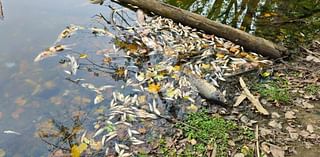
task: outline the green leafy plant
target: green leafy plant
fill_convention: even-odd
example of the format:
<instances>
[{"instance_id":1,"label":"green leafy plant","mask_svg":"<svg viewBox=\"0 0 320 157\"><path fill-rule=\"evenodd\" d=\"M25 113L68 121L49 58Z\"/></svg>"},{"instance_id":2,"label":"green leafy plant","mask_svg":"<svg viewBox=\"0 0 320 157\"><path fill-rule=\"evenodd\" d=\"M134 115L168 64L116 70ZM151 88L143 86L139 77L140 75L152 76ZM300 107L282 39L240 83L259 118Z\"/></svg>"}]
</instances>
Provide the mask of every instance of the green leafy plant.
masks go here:
<instances>
[{"instance_id":1,"label":"green leafy plant","mask_svg":"<svg viewBox=\"0 0 320 157\"><path fill-rule=\"evenodd\" d=\"M266 98L269 100L278 101L278 102L287 104L291 102L291 100L292 100L288 89L288 83L287 81L283 79L278 78L274 80L270 80L266 82L254 84L253 89L257 91L261 96Z\"/></svg>"},{"instance_id":2,"label":"green leafy plant","mask_svg":"<svg viewBox=\"0 0 320 157\"><path fill-rule=\"evenodd\" d=\"M197 141L197 143L191 147L192 151L196 154L204 155L207 150L207 146L211 145L212 146L217 145L217 156L225 156L228 148L228 141L234 138L238 138L240 136L244 139L253 139L254 135L252 131L244 129L238 126L235 122L226 120L220 117L213 117L208 115L206 111L199 111L201 112L193 113L189 114L186 120L185 119L185 124L177 124L176 127L182 130L185 137L189 139L193 139Z\"/></svg>"}]
</instances>

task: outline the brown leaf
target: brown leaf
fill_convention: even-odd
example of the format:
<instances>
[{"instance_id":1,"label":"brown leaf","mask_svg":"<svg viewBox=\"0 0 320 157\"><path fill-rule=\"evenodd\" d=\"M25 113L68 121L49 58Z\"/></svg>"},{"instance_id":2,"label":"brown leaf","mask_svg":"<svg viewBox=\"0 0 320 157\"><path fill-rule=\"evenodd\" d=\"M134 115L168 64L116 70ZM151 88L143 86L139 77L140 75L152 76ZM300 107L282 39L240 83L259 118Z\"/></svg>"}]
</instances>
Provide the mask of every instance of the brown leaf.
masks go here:
<instances>
[{"instance_id":1,"label":"brown leaf","mask_svg":"<svg viewBox=\"0 0 320 157\"><path fill-rule=\"evenodd\" d=\"M22 106L26 104L27 101L24 97L20 97L16 99L15 102L17 105Z\"/></svg>"},{"instance_id":2,"label":"brown leaf","mask_svg":"<svg viewBox=\"0 0 320 157\"><path fill-rule=\"evenodd\" d=\"M311 133L315 132L314 131L314 129L312 125L310 123L309 125L308 123L307 128L306 130Z\"/></svg>"},{"instance_id":3,"label":"brown leaf","mask_svg":"<svg viewBox=\"0 0 320 157\"><path fill-rule=\"evenodd\" d=\"M281 123L280 123L275 120L273 120L269 122L268 125L274 128L276 128L281 129L282 127Z\"/></svg>"},{"instance_id":4,"label":"brown leaf","mask_svg":"<svg viewBox=\"0 0 320 157\"><path fill-rule=\"evenodd\" d=\"M269 144L271 153L273 156L274 157L284 157L285 153L285 152L281 147L271 144Z\"/></svg>"},{"instance_id":5,"label":"brown leaf","mask_svg":"<svg viewBox=\"0 0 320 157\"><path fill-rule=\"evenodd\" d=\"M291 111L287 111L285 114L285 118L288 119L292 119L296 118L295 113L296 112Z\"/></svg>"}]
</instances>

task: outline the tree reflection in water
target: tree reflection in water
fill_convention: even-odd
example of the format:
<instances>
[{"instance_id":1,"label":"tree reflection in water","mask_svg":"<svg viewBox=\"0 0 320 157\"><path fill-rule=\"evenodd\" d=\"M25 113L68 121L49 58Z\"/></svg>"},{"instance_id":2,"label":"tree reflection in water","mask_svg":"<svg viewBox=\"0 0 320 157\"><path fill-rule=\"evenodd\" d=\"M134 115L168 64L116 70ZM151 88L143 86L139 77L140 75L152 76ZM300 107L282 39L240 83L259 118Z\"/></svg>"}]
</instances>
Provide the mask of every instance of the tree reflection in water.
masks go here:
<instances>
[{"instance_id":1,"label":"tree reflection in water","mask_svg":"<svg viewBox=\"0 0 320 157\"><path fill-rule=\"evenodd\" d=\"M263 37L280 42L285 42L292 43L303 42L314 37L314 33L319 35L320 21L320 0L292 0L288 1L278 0L186 0L182 1L170 0L163 0L164 2L205 16L213 20L215 20Z\"/></svg>"}]
</instances>

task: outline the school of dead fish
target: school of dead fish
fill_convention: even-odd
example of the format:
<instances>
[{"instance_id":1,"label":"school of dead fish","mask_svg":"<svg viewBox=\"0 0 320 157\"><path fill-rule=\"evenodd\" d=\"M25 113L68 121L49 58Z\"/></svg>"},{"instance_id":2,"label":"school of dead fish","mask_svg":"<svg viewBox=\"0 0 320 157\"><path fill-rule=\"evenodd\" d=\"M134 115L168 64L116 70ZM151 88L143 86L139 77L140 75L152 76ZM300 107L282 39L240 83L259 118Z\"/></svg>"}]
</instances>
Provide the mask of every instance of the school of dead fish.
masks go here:
<instances>
[{"instance_id":1,"label":"school of dead fish","mask_svg":"<svg viewBox=\"0 0 320 157\"><path fill-rule=\"evenodd\" d=\"M86 82L82 78L77 79L82 87L90 90L96 93L94 100L94 104L103 104L105 99L104 91L108 89L113 89L112 98L109 103L109 107L104 116L98 118L94 124L96 131L92 138L101 140L106 156L111 152L115 153L119 156L132 156L131 145L140 145L146 143L133 123L142 122L148 120L157 120L161 114L165 114L163 100L174 102L177 100L184 102L184 105L198 105L196 100L200 93L206 99L213 95L222 99L218 101L225 102L223 98L226 91L220 93L219 86L219 81L226 81L225 76L229 75L240 70L244 67L257 67L273 63L269 60L265 60L257 54L243 51L242 47L224 39L213 35L209 35L193 28L176 23L169 19L158 16L150 17L146 17L140 9L137 14L137 26L122 32L123 37L131 35L132 41L140 47L133 52L124 48L125 53L122 58L131 58L148 57L154 62L146 68L141 69L137 67L133 68L140 69L132 74L128 73L129 66L124 67L125 84L122 88L130 88L131 94L125 95L115 89L113 85L106 85L99 87L93 84ZM59 35L55 45L45 50L35 57L34 61L38 62L49 57L55 56L63 53L68 61L70 69L65 71L68 75L76 75L77 71L80 67L80 56L66 52L71 49L70 45L59 44L61 40L72 37L79 30L87 29L93 34L114 38L121 38L121 36L114 35L105 28L86 28L74 25L70 25ZM129 141L122 142L117 133L117 129L126 129ZM121 50L114 45L114 54ZM112 62L112 57L108 54L104 54L111 59L108 61ZM84 133L81 142L83 142L86 133ZM161 93L161 99L158 93ZM178 106L182 108L186 106Z\"/></svg>"}]
</instances>

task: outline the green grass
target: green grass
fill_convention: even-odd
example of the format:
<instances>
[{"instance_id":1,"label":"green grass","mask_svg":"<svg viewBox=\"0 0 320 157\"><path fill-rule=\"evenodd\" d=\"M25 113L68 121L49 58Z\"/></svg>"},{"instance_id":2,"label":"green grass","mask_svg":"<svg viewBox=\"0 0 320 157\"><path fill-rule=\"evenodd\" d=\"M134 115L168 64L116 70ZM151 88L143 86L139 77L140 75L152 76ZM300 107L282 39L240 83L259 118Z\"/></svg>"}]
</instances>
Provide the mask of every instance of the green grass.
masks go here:
<instances>
[{"instance_id":1,"label":"green grass","mask_svg":"<svg viewBox=\"0 0 320 157\"><path fill-rule=\"evenodd\" d=\"M318 86L314 84L308 84L305 88L306 92L309 94L313 95L317 94L320 90L320 86Z\"/></svg>"},{"instance_id":2,"label":"green grass","mask_svg":"<svg viewBox=\"0 0 320 157\"><path fill-rule=\"evenodd\" d=\"M220 117L212 117L208 115L205 111L200 111L200 112L189 114L187 118L184 122L184 124L177 124L176 127L182 130L184 136L191 140L192 138L198 142L195 145L187 144L186 149L184 152L183 156L202 156L206 154L208 144L209 145L214 146L216 143L217 149L217 156L225 156L228 148L228 140L232 140L236 138L242 142L254 140L254 135L252 131L244 129L239 127L235 122L226 120Z\"/></svg>"},{"instance_id":3,"label":"green grass","mask_svg":"<svg viewBox=\"0 0 320 157\"><path fill-rule=\"evenodd\" d=\"M285 80L278 78L279 79L270 80L266 82L254 84L253 89L257 91L261 96L269 100L276 101L280 102L281 103L289 104L292 100L292 98L290 95L288 86L288 82Z\"/></svg>"}]
</instances>

